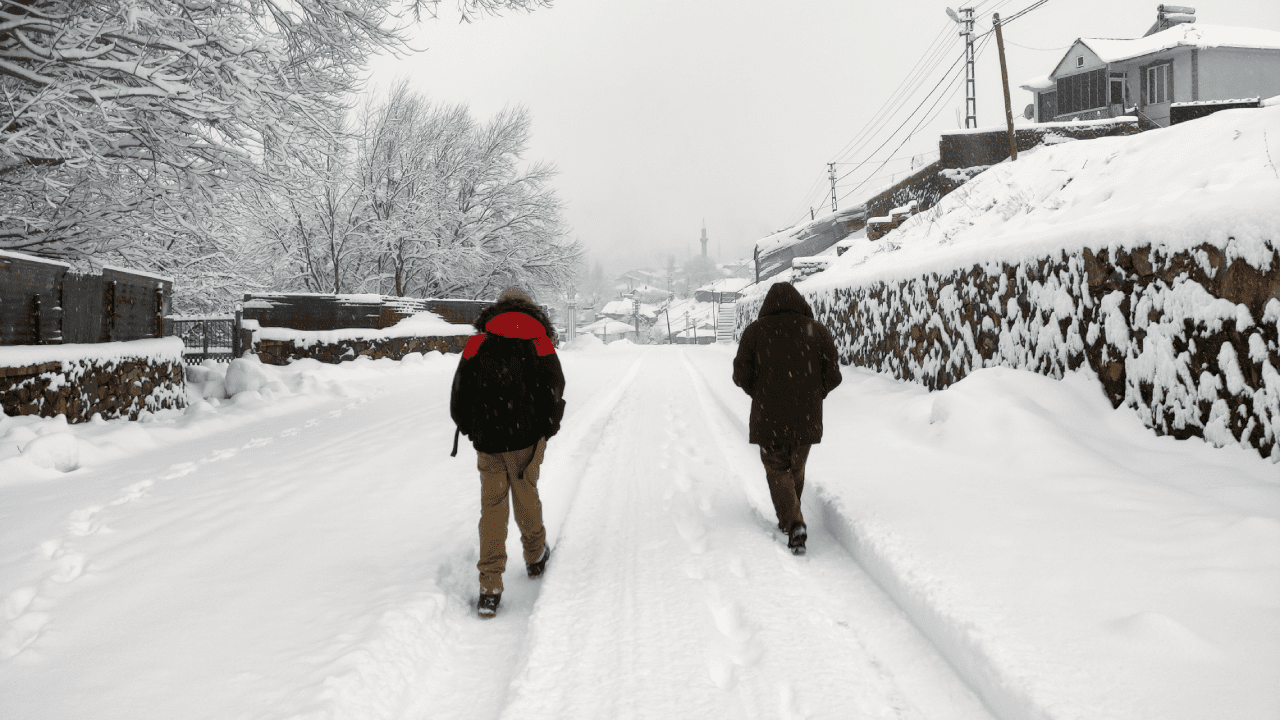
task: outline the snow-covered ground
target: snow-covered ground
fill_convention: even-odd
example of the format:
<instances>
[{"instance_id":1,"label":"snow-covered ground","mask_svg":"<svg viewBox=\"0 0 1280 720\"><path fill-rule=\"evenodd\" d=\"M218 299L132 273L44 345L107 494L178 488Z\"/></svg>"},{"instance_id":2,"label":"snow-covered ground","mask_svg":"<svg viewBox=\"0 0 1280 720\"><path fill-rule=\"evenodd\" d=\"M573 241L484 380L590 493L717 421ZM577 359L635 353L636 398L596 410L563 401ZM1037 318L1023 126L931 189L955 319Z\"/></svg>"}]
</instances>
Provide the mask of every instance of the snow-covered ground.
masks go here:
<instances>
[{"instance_id":1,"label":"snow-covered ground","mask_svg":"<svg viewBox=\"0 0 1280 720\"><path fill-rule=\"evenodd\" d=\"M1059 381L1008 369L986 369L939 393L852 368L826 404L826 441L813 451L804 506L811 530L808 557L791 557L776 533L758 455L745 441L748 400L729 380L733 346L606 346L585 340L562 352L569 407L561 434L550 442L542 483L546 525L556 553L540 582L523 577L514 527L502 609L494 621L475 618L478 500L474 452L465 444L453 459L446 397L457 356L243 368L203 388L241 390L234 398L128 422L65 423L31 418L0 418L0 718L824 718L1276 718L1280 703L1280 470L1254 453L1153 436L1129 411L1112 411L1092 379L1077 375ZM62 473L27 450L37 438L77 457L76 469Z\"/></svg>"},{"instance_id":2,"label":"snow-covered ground","mask_svg":"<svg viewBox=\"0 0 1280 720\"><path fill-rule=\"evenodd\" d=\"M1079 250L1149 246L1168 254L1208 243L1222 248L1233 237L1244 260L1259 268L1269 268L1280 237L1280 104L1260 109L1230 110L1154 132L1086 140L1063 139L1020 153L1017 160L998 163L879 240L845 240L848 250L823 271L803 281L803 292L944 273L991 261L1017 263ZM750 291L762 294L772 282L765 282Z\"/></svg>"}]
</instances>

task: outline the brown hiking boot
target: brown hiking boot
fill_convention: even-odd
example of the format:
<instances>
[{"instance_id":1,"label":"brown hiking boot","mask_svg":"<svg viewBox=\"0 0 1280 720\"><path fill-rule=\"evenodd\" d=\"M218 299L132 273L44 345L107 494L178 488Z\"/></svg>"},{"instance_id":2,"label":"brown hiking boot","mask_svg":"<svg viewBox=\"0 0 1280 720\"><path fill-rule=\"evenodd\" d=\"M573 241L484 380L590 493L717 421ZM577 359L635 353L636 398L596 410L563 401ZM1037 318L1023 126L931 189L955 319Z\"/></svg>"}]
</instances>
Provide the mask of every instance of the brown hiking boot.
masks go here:
<instances>
[{"instance_id":1,"label":"brown hiking boot","mask_svg":"<svg viewBox=\"0 0 1280 720\"><path fill-rule=\"evenodd\" d=\"M477 606L477 612L480 617L488 619L494 617L500 602L501 593L495 594L481 594Z\"/></svg>"},{"instance_id":2,"label":"brown hiking boot","mask_svg":"<svg viewBox=\"0 0 1280 720\"><path fill-rule=\"evenodd\" d=\"M796 522L792 527L789 533L788 546L793 555L804 555L806 551L807 530L805 525L800 522Z\"/></svg>"},{"instance_id":3,"label":"brown hiking boot","mask_svg":"<svg viewBox=\"0 0 1280 720\"><path fill-rule=\"evenodd\" d=\"M527 564L528 577L532 579L539 578L544 573L546 564L549 559L551 552L549 547L544 545L544 550L540 559L534 563Z\"/></svg>"}]
</instances>

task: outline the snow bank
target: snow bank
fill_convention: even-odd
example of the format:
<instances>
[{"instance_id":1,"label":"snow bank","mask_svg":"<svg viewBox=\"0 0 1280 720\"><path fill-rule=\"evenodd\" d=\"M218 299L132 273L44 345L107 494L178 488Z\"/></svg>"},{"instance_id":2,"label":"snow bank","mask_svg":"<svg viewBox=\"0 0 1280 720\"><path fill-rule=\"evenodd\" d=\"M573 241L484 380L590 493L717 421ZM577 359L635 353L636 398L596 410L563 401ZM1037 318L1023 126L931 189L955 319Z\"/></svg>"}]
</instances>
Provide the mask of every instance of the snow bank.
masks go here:
<instances>
[{"instance_id":1,"label":"snow bank","mask_svg":"<svg viewBox=\"0 0 1280 720\"><path fill-rule=\"evenodd\" d=\"M47 478L155 449L179 436L200 435L332 398L360 395L368 382L387 382L401 375L411 376L435 368L436 364L456 362L457 355L411 353L399 361L363 358L338 365L325 364L313 359L302 359L281 367L264 364L252 356L225 363L210 362L186 368L186 383L168 391L177 401L164 406L154 402L139 408L131 415L140 422L130 422L128 414L118 417L106 412L96 412L80 424L68 424L67 415L48 416L0 414L0 479L7 481ZM175 370L181 379L182 367L179 360Z\"/></svg>"},{"instance_id":2,"label":"snow bank","mask_svg":"<svg viewBox=\"0 0 1280 720\"><path fill-rule=\"evenodd\" d=\"M1152 437L1131 411L1113 409L1090 372L1071 372L1058 382L1026 371L992 368L975 372L947 389L931 393L864 370L845 369L845 383L826 401L826 432L855 454L856 464L826 443L815 447L809 466L826 526L938 647L999 718L1274 718L1280 711L1274 680L1280 673L1280 489L1273 467L1244 450L1213 451L1204 444Z\"/></svg>"},{"instance_id":3,"label":"snow bank","mask_svg":"<svg viewBox=\"0 0 1280 720\"><path fill-rule=\"evenodd\" d=\"M1114 404L1131 406L1155 431L1181 438L1201 436L1218 445L1238 443L1280 460L1280 201L1280 173L1265 161L1264 130L1280 136L1280 107L1226 112L1169 129L1133 136L1047 146L991 168L878 242L857 240L825 270L798 284L820 318L837 333L843 362L869 367L936 388L948 387L979 367L1020 366L1055 378L1086 365L1094 371ZM765 288L760 288L737 306L739 330L756 317Z\"/></svg>"},{"instance_id":4,"label":"snow bank","mask_svg":"<svg viewBox=\"0 0 1280 720\"><path fill-rule=\"evenodd\" d=\"M584 333L579 335L572 340L565 344L561 350L566 351L577 352L595 350L604 346L603 341L595 335L590 333Z\"/></svg>"},{"instance_id":5,"label":"snow bank","mask_svg":"<svg viewBox=\"0 0 1280 720\"><path fill-rule=\"evenodd\" d=\"M993 166L877 242L855 240L829 270L808 280L806 287L814 290L916 277L992 261L1020 264L1065 251L1115 249L1149 245L1163 252L1185 251L1206 242L1222 248L1230 237L1257 267L1265 265L1280 233L1280 175L1268 156L1269 138L1280 137L1280 107L1220 112L1188 123L1136 135L1039 146L1019 155L1018 160Z\"/></svg>"}]
</instances>

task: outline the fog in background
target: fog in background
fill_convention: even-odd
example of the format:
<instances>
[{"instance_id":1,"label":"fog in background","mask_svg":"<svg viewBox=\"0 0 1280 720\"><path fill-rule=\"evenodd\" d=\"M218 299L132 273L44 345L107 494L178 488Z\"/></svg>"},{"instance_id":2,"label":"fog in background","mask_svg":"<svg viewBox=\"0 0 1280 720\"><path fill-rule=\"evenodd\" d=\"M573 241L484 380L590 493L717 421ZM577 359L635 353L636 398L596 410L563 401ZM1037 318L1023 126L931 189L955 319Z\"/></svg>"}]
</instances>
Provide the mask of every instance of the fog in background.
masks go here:
<instances>
[{"instance_id":1,"label":"fog in background","mask_svg":"<svg viewBox=\"0 0 1280 720\"><path fill-rule=\"evenodd\" d=\"M466 103L482 119L508 105L523 104L534 113L530 159L552 161L562 171L555 183L575 235L611 274L639 266L664 267L669 253L679 261L700 250L699 231L705 218L710 255L724 261L749 256L755 241L831 204L826 163L839 155L890 98L933 43L944 37L949 44L938 66L869 145L845 160L862 161L899 125L964 49L941 2L858 3L830 0L557 0L552 8L459 24L448 3L440 4L440 17L415 29L417 55L376 58L371 67L370 92L380 92L401 76L435 102ZM1052 0L1004 28L1015 117L1032 99L1017 85L1050 72L1076 37L1140 37L1156 19L1156 1ZM1273 0L1222 0L1196 6L1198 22L1280 30L1280 3ZM977 63L978 122L985 127L1005 122L996 43L990 42ZM895 156L936 151L938 131L963 126L964 89L960 79L932 122L920 128ZM910 159L889 162L881 176L853 189L867 174L848 176L838 187L842 207L864 198L910 170ZM980 32L989 28L992 10L1007 18L1034 0L988 0L977 4ZM903 139L898 136L873 156L877 166Z\"/></svg>"}]
</instances>

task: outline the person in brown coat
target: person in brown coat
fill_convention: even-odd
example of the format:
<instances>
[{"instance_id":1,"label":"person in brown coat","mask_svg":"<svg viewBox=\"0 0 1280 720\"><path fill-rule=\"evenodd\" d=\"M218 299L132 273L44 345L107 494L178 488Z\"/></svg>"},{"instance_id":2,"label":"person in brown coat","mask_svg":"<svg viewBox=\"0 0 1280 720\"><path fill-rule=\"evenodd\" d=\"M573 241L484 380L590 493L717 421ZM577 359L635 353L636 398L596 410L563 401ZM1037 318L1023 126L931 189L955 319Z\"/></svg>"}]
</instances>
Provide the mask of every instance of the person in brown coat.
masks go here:
<instances>
[{"instance_id":1,"label":"person in brown coat","mask_svg":"<svg viewBox=\"0 0 1280 720\"><path fill-rule=\"evenodd\" d=\"M825 325L815 320L810 306L791 283L777 283L769 289L756 320L744 330L733 366L733 381L752 398L749 426L749 442L760 446L761 457L780 529L788 534L788 546L794 554L804 555L807 532L800 504L810 446L820 442L823 434L822 401L842 381L834 339Z\"/></svg>"}]
</instances>

